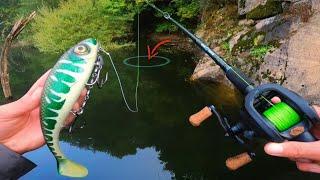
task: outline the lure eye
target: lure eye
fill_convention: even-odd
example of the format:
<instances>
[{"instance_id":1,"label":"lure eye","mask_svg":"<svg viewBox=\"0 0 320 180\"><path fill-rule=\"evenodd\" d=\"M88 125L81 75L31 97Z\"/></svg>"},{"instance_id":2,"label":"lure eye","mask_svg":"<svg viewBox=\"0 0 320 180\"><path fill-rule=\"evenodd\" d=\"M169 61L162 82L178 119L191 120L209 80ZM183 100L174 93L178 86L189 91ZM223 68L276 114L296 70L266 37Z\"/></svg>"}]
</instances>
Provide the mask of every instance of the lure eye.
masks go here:
<instances>
[{"instance_id":1,"label":"lure eye","mask_svg":"<svg viewBox=\"0 0 320 180\"><path fill-rule=\"evenodd\" d=\"M89 52L89 50L87 46L83 45L79 45L75 47L74 52L79 55L87 55Z\"/></svg>"}]
</instances>

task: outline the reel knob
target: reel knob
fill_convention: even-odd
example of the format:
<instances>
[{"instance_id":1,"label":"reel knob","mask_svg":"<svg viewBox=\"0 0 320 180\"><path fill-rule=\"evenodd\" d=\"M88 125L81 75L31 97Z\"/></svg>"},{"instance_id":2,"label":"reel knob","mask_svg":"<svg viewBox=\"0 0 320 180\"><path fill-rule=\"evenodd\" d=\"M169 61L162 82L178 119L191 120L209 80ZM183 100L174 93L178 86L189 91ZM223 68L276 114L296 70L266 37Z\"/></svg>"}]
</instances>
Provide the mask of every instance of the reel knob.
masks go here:
<instances>
[{"instance_id":1,"label":"reel knob","mask_svg":"<svg viewBox=\"0 0 320 180\"><path fill-rule=\"evenodd\" d=\"M200 126L202 122L203 122L207 119L213 114L210 108L208 107L203 108L202 110L197 113L190 116L189 121L192 125L196 127Z\"/></svg>"}]
</instances>

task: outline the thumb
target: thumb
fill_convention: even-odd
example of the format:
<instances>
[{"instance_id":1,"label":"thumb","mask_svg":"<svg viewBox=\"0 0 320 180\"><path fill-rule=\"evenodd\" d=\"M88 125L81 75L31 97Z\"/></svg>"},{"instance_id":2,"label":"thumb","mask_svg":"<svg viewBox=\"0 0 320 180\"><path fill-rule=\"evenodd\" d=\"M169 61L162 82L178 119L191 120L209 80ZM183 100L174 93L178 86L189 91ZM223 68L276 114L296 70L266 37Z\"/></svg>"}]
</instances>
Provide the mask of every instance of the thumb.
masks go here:
<instances>
[{"instance_id":1,"label":"thumb","mask_svg":"<svg viewBox=\"0 0 320 180\"><path fill-rule=\"evenodd\" d=\"M274 156L292 158L303 158L313 160L320 161L320 150L319 152L320 146L320 141L312 142L297 142L289 141L291 142L277 143L268 143L264 148L265 152L270 155Z\"/></svg>"}]
</instances>

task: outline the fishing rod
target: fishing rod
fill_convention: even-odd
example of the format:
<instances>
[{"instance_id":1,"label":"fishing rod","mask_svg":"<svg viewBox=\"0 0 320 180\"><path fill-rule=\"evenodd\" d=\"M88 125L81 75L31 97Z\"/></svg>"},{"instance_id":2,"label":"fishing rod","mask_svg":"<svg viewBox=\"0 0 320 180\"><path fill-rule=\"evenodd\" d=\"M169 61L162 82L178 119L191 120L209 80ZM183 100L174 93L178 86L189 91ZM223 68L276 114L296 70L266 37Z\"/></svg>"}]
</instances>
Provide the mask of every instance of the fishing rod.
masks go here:
<instances>
[{"instance_id":1,"label":"fishing rod","mask_svg":"<svg viewBox=\"0 0 320 180\"><path fill-rule=\"evenodd\" d=\"M320 118L313 107L303 98L293 91L289 90L278 84L270 83L257 86L239 70L228 64L225 60L212 50L199 38L193 34L186 28L171 17L169 13L163 11L151 3L146 2L153 8L163 15L163 17L177 26L182 31L203 51L225 72L226 76L233 84L244 96L243 106L240 111L240 118L239 122L233 124L226 118L221 115L217 110L214 105L207 106L194 115L190 116L189 120L192 125L197 126L213 115L216 116L220 124L226 132L228 136L233 138L245 148L246 152L228 159L227 158L226 164L229 169L235 170L249 163L255 155L252 142L256 136L274 142L294 141L307 142L312 142L317 140L310 131L313 126L320 123ZM272 102L275 97L280 98L281 102L276 103Z\"/></svg>"}]
</instances>

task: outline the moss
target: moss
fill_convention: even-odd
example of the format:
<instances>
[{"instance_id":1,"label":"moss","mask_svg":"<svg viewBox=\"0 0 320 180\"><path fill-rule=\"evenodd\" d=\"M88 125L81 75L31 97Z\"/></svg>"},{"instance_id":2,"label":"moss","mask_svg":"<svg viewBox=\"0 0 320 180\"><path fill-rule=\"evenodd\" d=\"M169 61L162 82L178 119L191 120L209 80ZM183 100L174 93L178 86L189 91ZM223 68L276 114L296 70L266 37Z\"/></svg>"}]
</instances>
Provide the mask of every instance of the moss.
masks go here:
<instances>
[{"instance_id":1,"label":"moss","mask_svg":"<svg viewBox=\"0 0 320 180\"><path fill-rule=\"evenodd\" d=\"M274 48L272 45L261 45L257 46L251 49L250 51L250 55L257 58L263 58L270 50Z\"/></svg>"},{"instance_id":2,"label":"moss","mask_svg":"<svg viewBox=\"0 0 320 180\"><path fill-rule=\"evenodd\" d=\"M222 49L228 52L232 51L231 50L229 42L225 41L221 44Z\"/></svg>"},{"instance_id":3,"label":"moss","mask_svg":"<svg viewBox=\"0 0 320 180\"><path fill-rule=\"evenodd\" d=\"M254 45L253 40L254 38L252 37L254 32L252 30L249 32L239 40L240 41L236 44L232 50L232 53L235 54L240 53L238 52L243 52L249 49Z\"/></svg>"},{"instance_id":4,"label":"moss","mask_svg":"<svg viewBox=\"0 0 320 180\"><path fill-rule=\"evenodd\" d=\"M261 44L262 44L263 40L264 42L265 36L261 34L261 35L256 36L254 39L254 45L257 46Z\"/></svg>"},{"instance_id":5,"label":"moss","mask_svg":"<svg viewBox=\"0 0 320 180\"><path fill-rule=\"evenodd\" d=\"M282 13L283 11L282 7L281 2L273 0L268 0L265 5L260 5L247 14L247 18L250 19L261 19L266 18Z\"/></svg>"},{"instance_id":6,"label":"moss","mask_svg":"<svg viewBox=\"0 0 320 180\"><path fill-rule=\"evenodd\" d=\"M243 52L251 49L262 44L263 39L261 38L264 38L266 33L264 32L256 32L253 30L251 30L246 36L242 37L240 41L237 43L233 49L233 53L237 54L239 52ZM259 43L256 41L259 40Z\"/></svg>"}]
</instances>

